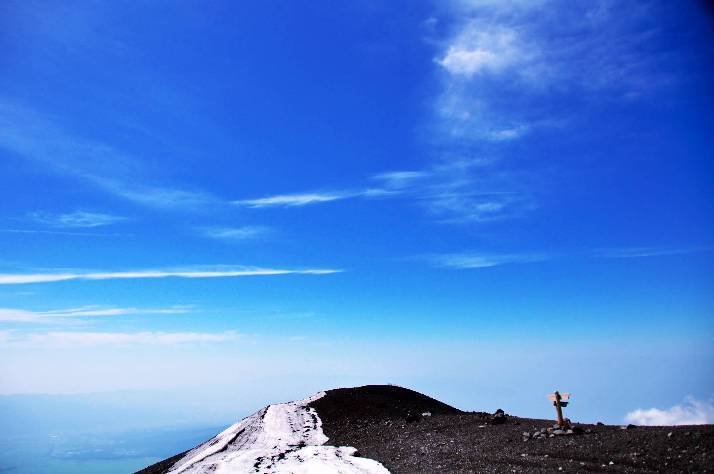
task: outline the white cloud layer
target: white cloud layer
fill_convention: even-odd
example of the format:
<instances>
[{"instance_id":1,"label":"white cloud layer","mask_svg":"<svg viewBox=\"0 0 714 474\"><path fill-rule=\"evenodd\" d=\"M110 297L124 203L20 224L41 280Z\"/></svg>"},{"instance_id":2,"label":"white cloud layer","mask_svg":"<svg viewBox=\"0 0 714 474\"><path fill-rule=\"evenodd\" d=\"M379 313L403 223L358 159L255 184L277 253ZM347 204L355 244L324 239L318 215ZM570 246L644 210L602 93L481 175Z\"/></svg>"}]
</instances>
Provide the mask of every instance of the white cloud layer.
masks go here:
<instances>
[{"instance_id":1,"label":"white cloud layer","mask_svg":"<svg viewBox=\"0 0 714 474\"><path fill-rule=\"evenodd\" d=\"M447 163L443 163L420 170L396 170L370 176L370 181L379 185L324 194L318 193L289 194L250 200L234 201L234 204L253 208L282 207L299 207L331 201L348 199L411 198L443 222L459 223L468 222L484 222L513 217L532 206L530 197L522 193L510 190L513 186L509 174L502 172L491 176L487 171L491 161L480 159L454 159ZM493 140L506 140L515 135L523 133L523 128L499 130L500 137Z\"/></svg>"},{"instance_id":2,"label":"white cloud layer","mask_svg":"<svg viewBox=\"0 0 714 474\"><path fill-rule=\"evenodd\" d=\"M601 249L595 252L595 256L605 258L637 258L665 256L682 255L694 253L712 251L713 247L699 246L694 246L690 247L631 247L619 248Z\"/></svg>"},{"instance_id":3,"label":"white cloud layer","mask_svg":"<svg viewBox=\"0 0 714 474\"><path fill-rule=\"evenodd\" d=\"M656 408L634 410L625 416L625 421L636 425L653 426L682 425L691 425L710 424L714 423L714 399L704 401L698 400L692 397L687 397L684 403L664 410Z\"/></svg>"},{"instance_id":4,"label":"white cloud layer","mask_svg":"<svg viewBox=\"0 0 714 474\"><path fill-rule=\"evenodd\" d=\"M405 183L408 181L413 180L418 172L404 172L410 176L392 176L393 173L387 173L373 177L375 179L381 179L385 187L371 187L354 190L345 190L326 192L310 192L291 194L282 194L254 199L240 200L232 201L233 205L255 209L277 207L300 207L317 204L342 200L360 198L373 198L386 197L401 194L401 189L395 185L399 182Z\"/></svg>"},{"instance_id":5,"label":"white cloud layer","mask_svg":"<svg viewBox=\"0 0 714 474\"><path fill-rule=\"evenodd\" d=\"M457 269L471 269L495 267L507 264L518 263L529 263L547 260L547 256L541 255L507 254L466 254L446 254L433 256L429 258L438 266Z\"/></svg>"},{"instance_id":6,"label":"white cloud layer","mask_svg":"<svg viewBox=\"0 0 714 474\"><path fill-rule=\"evenodd\" d=\"M252 267L239 267L241 268L202 271L192 270L181 271L163 270L148 270L117 272L63 273L4 274L0 274L0 285L55 282L73 280L99 280L122 279L164 278L168 277L189 278L208 278L231 277L262 276L296 274L323 275L337 273L343 271L338 269L302 269L298 270Z\"/></svg>"},{"instance_id":7,"label":"white cloud layer","mask_svg":"<svg viewBox=\"0 0 714 474\"><path fill-rule=\"evenodd\" d=\"M198 230L203 236L214 239L230 241L240 241L253 239L264 236L270 232L270 228L263 226L243 226L239 227L205 227Z\"/></svg>"},{"instance_id":8,"label":"white cloud layer","mask_svg":"<svg viewBox=\"0 0 714 474\"><path fill-rule=\"evenodd\" d=\"M14 339L10 338L11 342L47 345L90 346L105 346L112 345L116 346L145 345L171 345L191 343L218 343L236 341L240 336L234 331L229 331L214 333L196 332L76 332L60 331L36 334L32 334Z\"/></svg>"},{"instance_id":9,"label":"white cloud layer","mask_svg":"<svg viewBox=\"0 0 714 474\"><path fill-rule=\"evenodd\" d=\"M431 173L423 170L418 171L412 170L402 170L382 173L373 176L372 179L379 181L389 190L397 190L412 186L417 183L417 182L430 177Z\"/></svg>"},{"instance_id":10,"label":"white cloud layer","mask_svg":"<svg viewBox=\"0 0 714 474\"><path fill-rule=\"evenodd\" d=\"M341 192L325 193L311 192L313 193L283 194L254 199L232 201L234 205L252 208L279 207L296 207L319 203L334 201L354 197L354 194Z\"/></svg>"},{"instance_id":11,"label":"white cloud layer","mask_svg":"<svg viewBox=\"0 0 714 474\"><path fill-rule=\"evenodd\" d=\"M448 222L481 222L522 216L537 207L539 190L560 161L549 163L550 169L509 154L512 144L545 132L568 128L577 118L559 106L566 96L577 102L584 100L632 101L672 82L672 58L677 56L661 48L654 48L650 40L658 35L654 12L661 8L654 2L556 2L548 0L452 0L445 3L441 16L430 20L446 26L431 29L430 40L439 47L434 57L435 71L441 81L441 90L433 102L433 116L427 125L435 154L442 163L453 163L467 156L491 156L491 163L472 170L452 168L452 173L442 173L439 177L443 192L435 192L423 201L428 209ZM475 190L514 192L509 198L504 194L488 199L470 192Z\"/></svg>"},{"instance_id":12,"label":"white cloud layer","mask_svg":"<svg viewBox=\"0 0 714 474\"><path fill-rule=\"evenodd\" d=\"M182 314L190 312L190 308L183 306L177 306L166 308L104 308L96 306L85 306L83 307L58 310L42 311L35 311L12 308L0 308L0 322L42 323L53 322L64 319L104 316L116 316L138 314Z\"/></svg>"},{"instance_id":13,"label":"white cloud layer","mask_svg":"<svg viewBox=\"0 0 714 474\"><path fill-rule=\"evenodd\" d=\"M443 58L436 61L452 74L464 76L470 78L476 75L490 73L497 73L523 62L528 56L520 43L517 31L509 27L493 25L488 27L476 21L471 21L462 30L458 36L448 48Z\"/></svg>"},{"instance_id":14,"label":"white cloud layer","mask_svg":"<svg viewBox=\"0 0 714 474\"><path fill-rule=\"evenodd\" d=\"M31 235L35 234L40 235L57 235L68 236L91 237L112 237L125 235L126 234L114 233L101 233L97 232L75 231L52 230L40 229L0 229L0 232L12 234L22 234Z\"/></svg>"},{"instance_id":15,"label":"white cloud layer","mask_svg":"<svg viewBox=\"0 0 714 474\"><path fill-rule=\"evenodd\" d=\"M125 217L111 215L103 213L90 212L78 210L70 213L60 214L52 214L36 212L29 215L32 220L55 227L70 228L92 228L114 224L119 222L126 221Z\"/></svg>"}]
</instances>

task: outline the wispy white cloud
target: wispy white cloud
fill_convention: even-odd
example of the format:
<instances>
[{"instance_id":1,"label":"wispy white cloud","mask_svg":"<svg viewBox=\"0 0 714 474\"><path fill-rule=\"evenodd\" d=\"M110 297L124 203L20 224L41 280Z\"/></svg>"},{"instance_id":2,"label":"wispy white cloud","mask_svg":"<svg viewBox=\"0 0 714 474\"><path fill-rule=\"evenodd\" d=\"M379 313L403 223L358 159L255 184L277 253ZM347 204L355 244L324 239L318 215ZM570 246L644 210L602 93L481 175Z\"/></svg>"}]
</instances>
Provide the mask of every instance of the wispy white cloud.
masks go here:
<instances>
[{"instance_id":1,"label":"wispy white cloud","mask_svg":"<svg viewBox=\"0 0 714 474\"><path fill-rule=\"evenodd\" d=\"M401 170L399 171L393 171L382 173L372 176L372 179L381 182L383 186L390 190L400 190L408 187L412 187L419 182L430 177L431 173L425 170Z\"/></svg>"},{"instance_id":2,"label":"wispy white cloud","mask_svg":"<svg viewBox=\"0 0 714 474\"><path fill-rule=\"evenodd\" d=\"M638 425L651 426L684 425L691 425L710 424L714 423L714 399L702 401L688 396L683 404L679 404L667 409L650 408L648 409L638 409L628 413L625 417L626 422Z\"/></svg>"},{"instance_id":3,"label":"wispy white cloud","mask_svg":"<svg viewBox=\"0 0 714 474\"><path fill-rule=\"evenodd\" d=\"M69 228L94 228L119 223L127 220L126 217L112 215L104 213L90 212L78 210L70 213L60 214L52 214L40 212L35 212L28 215L30 219L36 222L54 227Z\"/></svg>"},{"instance_id":4,"label":"wispy white cloud","mask_svg":"<svg viewBox=\"0 0 714 474\"><path fill-rule=\"evenodd\" d=\"M171 187L144 184L101 176L85 175L86 179L106 191L139 204L149 207L169 209L197 209L208 205L219 206L224 203L205 192L182 189Z\"/></svg>"},{"instance_id":5,"label":"wispy white cloud","mask_svg":"<svg viewBox=\"0 0 714 474\"><path fill-rule=\"evenodd\" d=\"M0 134L3 138L0 147L15 154L44 165L42 169L74 177L109 193L145 206L161 208L191 209L208 204L222 204L206 192L188 190L158 183L156 176L151 176L141 159L101 142L77 136L59 127L60 118L46 116L21 104L0 97ZM151 179L152 184L146 184Z\"/></svg>"},{"instance_id":6,"label":"wispy white cloud","mask_svg":"<svg viewBox=\"0 0 714 474\"><path fill-rule=\"evenodd\" d=\"M14 343L46 346L50 345L67 346L98 346L171 345L197 343L221 343L234 342L240 338L240 334L234 331L214 332L91 332L69 331L58 331L25 335L10 334L8 338L9 342Z\"/></svg>"},{"instance_id":7,"label":"wispy white cloud","mask_svg":"<svg viewBox=\"0 0 714 474\"><path fill-rule=\"evenodd\" d=\"M472 79L481 74L508 73L508 80L522 79L539 84L560 83L559 89L573 88L582 92L609 91L620 97L622 91L657 85L662 82L663 69L662 62L668 55L667 51L649 49L648 44L660 27L656 22L658 6L650 2L634 2L622 5L610 1L594 2L572 2L568 5L550 0L456 0L451 2L455 28L444 44L442 55L435 60L451 73Z\"/></svg>"},{"instance_id":8,"label":"wispy white cloud","mask_svg":"<svg viewBox=\"0 0 714 474\"><path fill-rule=\"evenodd\" d=\"M440 17L429 22L443 26L431 29L429 41L438 46L434 56L435 70L442 88L433 101L433 115L426 126L438 162L431 169L442 168L419 194L420 200L429 211L448 222L485 222L524 215L538 206L537 191L559 163L553 161L546 167L540 162L519 160L510 152L512 144L546 130L565 127L572 119L559 105L565 97L572 97L571 104L594 97L604 100L621 100L626 96L635 96L658 82L671 68L662 67L662 54L647 46L654 31L649 3L614 7L613 2L574 2L568 5L548 0L453 0L448 2ZM490 162L476 168L459 168L450 164L473 155L491 157ZM477 194L474 190L493 192L493 197Z\"/></svg>"},{"instance_id":9,"label":"wispy white cloud","mask_svg":"<svg viewBox=\"0 0 714 474\"><path fill-rule=\"evenodd\" d=\"M538 262L547 260L549 256L538 254L489 254L462 253L458 254L448 254L434 255L427 258L437 266L456 269L473 269L494 267L509 264Z\"/></svg>"},{"instance_id":10,"label":"wispy white cloud","mask_svg":"<svg viewBox=\"0 0 714 474\"><path fill-rule=\"evenodd\" d=\"M502 192L486 193L472 193L465 189L469 184L464 184L459 187L430 195L425 203L429 212L439 217L442 222L455 223L473 223L486 222L516 217L532 205L527 196L517 193Z\"/></svg>"},{"instance_id":11,"label":"wispy white cloud","mask_svg":"<svg viewBox=\"0 0 714 474\"><path fill-rule=\"evenodd\" d=\"M67 231L57 230L35 229L0 229L0 232L14 234L38 234L74 236L91 237L100 237L123 236L127 234L116 233L96 232L89 232Z\"/></svg>"},{"instance_id":12,"label":"wispy white cloud","mask_svg":"<svg viewBox=\"0 0 714 474\"><path fill-rule=\"evenodd\" d=\"M241 241L254 239L265 236L271 233L271 229L264 226L242 226L240 227L205 227L198 229L199 233L204 236L209 238L228 241Z\"/></svg>"},{"instance_id":13,"label":"wispy white cloud","mask_svg":"<svg viewBox=\"0 0 714 474\"><path fill-rule=\"evenodd\" d=\"M523 44L516 29L496 24L486 25L476 20L472 20L462 28L458 35L452 41L443 57L436 61L452 74L470 78L480 74L497 74L509 68L525 63L528 58L534 54L532 49L526 48Z\"/></svg>"},{"instance_id":14,"label":"wispy white cloud","mask_svg":"<svg viewBox=\"0 0 714 474\"><path fill-rule=\"evenodd\" d=\"M165 308L121 308L113 307L107 308L96 306L84 306L84 307L65 309L61 310L39 311L35 311L12 308L0 308L0 322L7 322L34 323L43 323L56 321L64 319L81 318L104 316L115 316L145 314L182 314L190 312L191 308L184 306L177 306Z\"/></svg>"},{"instance_id":15,"label":"wispy white cloud","mask_svg":"<svg viewBox=\"0 0 714 474\"><path fill-rule=\"evenodd\" d=\"M457 20L458 26L454 34L444 42L443 53L435 59L443 71L443 89L435 102L436 121L434 125L440 142L502 142L518 139L536 127L543 118L524 117L519 111L508 108L502 99L504 95L518 99L542 88L552 73L548 71L550 64L542 58L541 43L529 36L529 30L513 20L513 15L501 16L501 5L475 5L465 2L457 7L459 18L466 17L466 21Z\"/></svg>"},{"instance_id":16,"label":"wispy white cloud","mask_svg":"<svg viewBox=\"0 0 714 474\"><path fill-rule=\"evenodd\" d=\"M439 254L421 257L422 260L426 260L437 266L442 267L459 269L478 268L485 268L511 264L541 262L551 260L556 257L561 258L626 258L651 257L688 254L696 252L711 251L711 247L656 248L651 247L601 250L595 252L582 254L578 253L564 254L532 253L524 254L520 253L516 254L470 253L472 252Z\"/></svg>"},{"instance_id":17,"label":"wispy white cloud","mask_svg":"<svg viewBox=\"0 0 714 474\"><path fill-rule=\"evenodd\" d=\"M465 10L468 9L475 11L482 9L492 10L497 9L501 11L528 10L534 9L540 7L544 4L549 3L550 0L453 0L454 4Z\"/></svg>"},{"instance_id":18,"label":"wispy white cloud","mask_svg":"<svg viewBox=\"0 0 714 474\"><path fill-rule=\"evenodd\" d=\"M401 176L390 173L373 177L382 181L383 187L366 187L358 189L331 191L327 192L321 191L314 191L291 194L281 194L254 199L236 200L231 203L237 206L258 209L276 207L298 207L357 198L378 198L394 196L400 194L401 190L397 185L415 179L418 172L399 172L406 174Z\"/></svg>"},{"instance_id":19,"label":"wispy white cloud","mask_svg":"<svg viewBox=\"0 0 714 474\"><path fill-rule=\"evenodd\" d=\"M399 195L413 199L438 221L445 223L480 223L517 217L535 205L530 196L520 190L512 175L504 169L494 171L495 161L490 159L468 158L455 154L421 171L388 173L379 176L389 177L384 187L397 190Z\"/></svg>"},{"instance_id":20,"label":"wispy white cloud","mask_svg":"<svg viewBox=\"0 0 714 474\"><path fill-rule=\"evenodd\" d=\"M99 280L122 279L141 279L174 277L183 278L217 278L298 274L313 275L324 275L338 273L342 271L338 269L283 269L252 267L221 267L221 270L148 270L113 272L98 272L76 273L72 272L58 273L46 273L0 274L0 285L55 282L73 280Z\"/></svg>"},{"instance_id":21,"label":"wispy white cloud","mask_svg":"<svg viewBox=\"0 0 714 474\"><path fill-rule=\"evenodd\" d=\"M690 254L695 253L712 251L714 248L705 246L694 246L690 247L628 247L620 248L600 249L595 252L595 256L605 258L637 258L667 256Z\"/></svg>"},{"instance_id":22,"label":"wispy white cloud","mask_svg":"<svg viewBox=\"0 0 714 474\"><path fill-rule=\"evenodd\" d=\"M526 134L531 127L527 125L516 125L508 128L491 130L489 138L494 141L503 141L514 140L519 138Z\"/></svg>"},{"instance_id":23,"label":"wispy white cloud","mask_svg":"<svg viewBox=\"0 0 714 474\"><path fill-rule=\"evenodd\" d=\"M354 197L359 194L347 192L308 192L310 193L281 194L254 199L238 200L231 202L235 205L252 208L281 207L299 207L314 204L335 201Z\"/></svg>"},{"instance_id":24,"label":"wispy white cloud","mask_svg":"<svg viewBox=\"0 0 714 474\"><path fill-rule=\"evenodd\" d=\"M512 191L513 186L508 174L502 172L492 176L488 174L488 168L493 161L481 159L453 159L448 162L420 170L400 170L385 172L371 176L370 181L378 186L360 188L355 190L326 193L305 193L282 195L251 200L234 201L239 205L255 208L274 207L298 207L332 201L350 199L400 198L409 198L419 203L442 222L458 223L471 222L483 222L512 217L533 206L528 196L523 193ZM506 133L519 133L514 130Z\"/></svg>"}]
</instances>

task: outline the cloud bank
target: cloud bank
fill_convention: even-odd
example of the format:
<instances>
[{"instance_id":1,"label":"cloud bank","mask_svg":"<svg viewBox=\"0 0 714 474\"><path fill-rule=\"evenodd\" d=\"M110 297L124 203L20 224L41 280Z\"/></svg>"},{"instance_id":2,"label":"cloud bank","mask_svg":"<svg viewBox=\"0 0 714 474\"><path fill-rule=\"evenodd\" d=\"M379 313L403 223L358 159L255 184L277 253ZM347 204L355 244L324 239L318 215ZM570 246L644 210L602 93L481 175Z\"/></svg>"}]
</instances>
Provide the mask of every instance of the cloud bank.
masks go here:
<instances>
[{"instance_id":1,"label":"cloud bank","mask_svg":"<svg viewBox=\"0 0 714 474\"><path fill-rule=\"evenodd\" d=\"M683 404L676 405L668 409L648 408L650 409L638 409L628 413L625 417L626 422L638 425L651 426L678 425L691 425L710 424L714 423L714 399L710 399L705 401L698 400L692 397L687 397Z\"/></svg>"}]
</instances>

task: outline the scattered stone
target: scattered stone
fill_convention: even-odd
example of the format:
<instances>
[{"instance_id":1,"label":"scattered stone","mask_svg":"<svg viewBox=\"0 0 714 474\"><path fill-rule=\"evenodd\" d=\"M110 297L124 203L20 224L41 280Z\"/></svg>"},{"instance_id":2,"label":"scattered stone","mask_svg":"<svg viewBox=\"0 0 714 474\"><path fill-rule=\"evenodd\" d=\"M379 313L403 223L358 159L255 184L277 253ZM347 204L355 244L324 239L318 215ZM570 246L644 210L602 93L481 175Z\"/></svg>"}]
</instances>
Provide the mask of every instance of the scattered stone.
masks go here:
<instances>
[{"instance_id":1,"label":"scattered stone","mask_svg":"<svg viewBox=\"0 0 714 474\"><path fill-rule=\"evenodd\" d=\"M615 462L611 461L610 460L609 465L614 465L614 463Z\"/></svg>"},{"instance_id":2,"label":"scattered stone","mask_svg":"<svg viewBox=\"0 0 714 474\"><path fill-rule=\"evenodd\" d=\"M429 411L425 412L420 415L423 417L431 417L432 415L433 414Z\"/></svg>"},{"instance_id":3,"label":"scattered stone","mask_svg":"<svg viewBox=\"0 0 714 474\"><path fill-rule=\"evenodd\" d=\"M673 432L669 432L667 435L668 438L671 438L673 436Z\"/></svg>"},{"instance_id":4,"label":"scattered stone","mask_svg":"<svg viewBox=\"0 0 714 474\"><path fill-rule=\"evenodd\" d=\"M505 424L507 420L508 415L501 409L498 409L494 414L491 419L491 423L496 425Z\"/></svg>"}]
</instances>

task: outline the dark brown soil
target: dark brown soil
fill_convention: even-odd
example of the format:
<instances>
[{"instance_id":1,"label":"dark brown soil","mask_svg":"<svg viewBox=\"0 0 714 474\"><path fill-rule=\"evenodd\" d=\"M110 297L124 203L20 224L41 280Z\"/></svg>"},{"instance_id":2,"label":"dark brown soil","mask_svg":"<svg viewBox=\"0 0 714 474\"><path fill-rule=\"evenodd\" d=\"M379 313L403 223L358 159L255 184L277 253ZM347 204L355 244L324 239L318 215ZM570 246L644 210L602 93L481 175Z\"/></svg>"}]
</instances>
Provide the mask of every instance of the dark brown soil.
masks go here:
<instances>
[{"instance_id":1,"label":"dark brown soil","mask_svg":"<svg viewBox=\"0 0 714 474\"><path fill-rule=\"evenodd\" d=\"M536 429L552 427L554 421L507 417L506 424L492 425L490 414L460 411L416 392L393 386L367 386L357 388L332 390L311 405L318 411L329 444L355 446L363 456L378 460L393 473L438 472L579 472L590 471L621 472L705 472L714 470L714 426L664 427L639 427L627 429L615 426L576 425L591 433L560 436L552 438L523 440L523 431L533 433ZM432 415L417 422L406 422L407 413L421 412L431 411Z\"/></svg>"}]
</instances>

